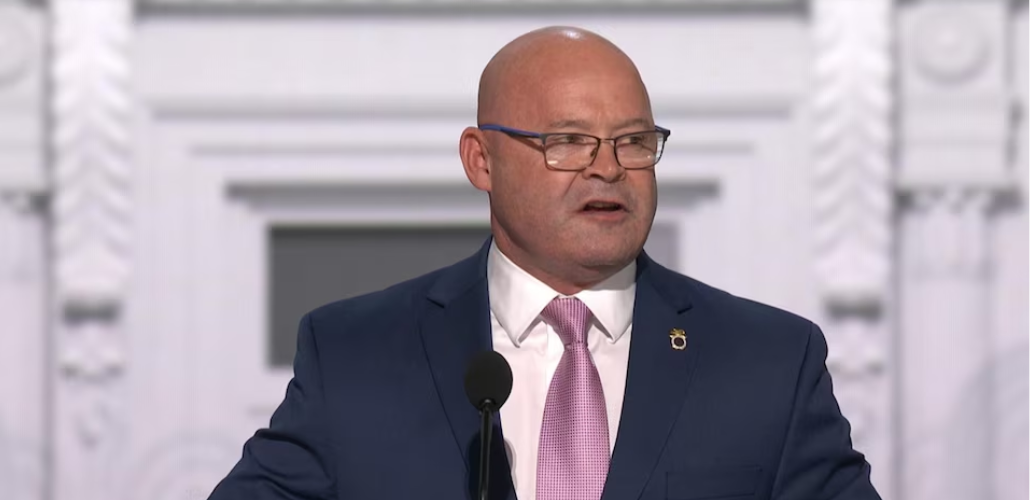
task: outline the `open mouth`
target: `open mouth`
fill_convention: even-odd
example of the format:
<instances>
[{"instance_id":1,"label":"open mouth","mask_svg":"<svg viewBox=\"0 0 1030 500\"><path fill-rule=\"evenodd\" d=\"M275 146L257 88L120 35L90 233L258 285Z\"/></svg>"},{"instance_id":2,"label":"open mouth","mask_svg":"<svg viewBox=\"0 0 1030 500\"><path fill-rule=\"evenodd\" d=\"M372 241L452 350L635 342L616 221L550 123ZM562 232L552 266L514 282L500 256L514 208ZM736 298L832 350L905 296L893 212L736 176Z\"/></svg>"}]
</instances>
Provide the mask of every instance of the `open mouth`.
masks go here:
<instances>
[{"instance_id":1,"label":"open mouth","mask_svg":"<svg viewBox=\"0 0 1030 500\"><path fill-rule=\"evenodd\" d=\"M625 207L621 204L617 202L599 201L591 201L584 205L582 210L585 212L615 212L623 210Z\"/></svg>"}]
</instances>

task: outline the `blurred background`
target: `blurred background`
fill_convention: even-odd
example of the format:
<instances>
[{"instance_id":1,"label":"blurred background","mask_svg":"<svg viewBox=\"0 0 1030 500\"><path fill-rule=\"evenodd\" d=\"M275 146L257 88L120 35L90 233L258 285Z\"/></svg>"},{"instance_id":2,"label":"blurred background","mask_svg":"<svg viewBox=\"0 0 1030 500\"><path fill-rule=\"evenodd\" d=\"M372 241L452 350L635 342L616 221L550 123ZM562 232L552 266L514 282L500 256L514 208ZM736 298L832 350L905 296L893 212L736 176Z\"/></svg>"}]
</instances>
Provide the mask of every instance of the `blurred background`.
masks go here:
<instances>
[{"instance_id":1,"label":"blurred background","mask_svg":"<svg viewBox=\"0 0 1030 500\"><path fill-rule=\"evenodd\" d=\"M884 498L891 500L1026 500L1028 496L1028 328L1027 1L999 0L281 0L0 0L0 498L7 500L202 500L238 459L244 439L264 425L284 394L300 315L321 304L383 287L470 255L488 235L487 198L467 184L457 154L458 134L475 120L475 91L480 72L495 50L525 31L552 24L585 26L615 41L636 61L652 96L657 123L674 131L659 166L660 207L647 249L659 262L733 293L785 308L818 321L828 338L835 391Z\"/></svg>"}]
</instances>

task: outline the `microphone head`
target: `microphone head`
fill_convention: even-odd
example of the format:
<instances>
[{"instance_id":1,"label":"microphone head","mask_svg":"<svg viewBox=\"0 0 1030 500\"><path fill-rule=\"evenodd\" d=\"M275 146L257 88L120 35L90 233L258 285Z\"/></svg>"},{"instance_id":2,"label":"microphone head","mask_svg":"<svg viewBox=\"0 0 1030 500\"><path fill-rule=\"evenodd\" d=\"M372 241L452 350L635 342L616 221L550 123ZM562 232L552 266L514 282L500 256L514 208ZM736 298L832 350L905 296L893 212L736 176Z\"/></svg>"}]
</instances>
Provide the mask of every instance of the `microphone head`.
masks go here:
<instances>
[{"instance_id":1,"label":"microphone head","mask_svg":"<svg viewBox=\"0 0 1030 500\"><path fill-rule=\"evenodd\" d=\"M465 377L465 390L470 402L480 411L489 406L491 411L497 411L506 401L512 391L513 377L512 372L508 363L502 355L494 351L483 351L474 356L469 364Z\"/></svg>"}]
</instances>

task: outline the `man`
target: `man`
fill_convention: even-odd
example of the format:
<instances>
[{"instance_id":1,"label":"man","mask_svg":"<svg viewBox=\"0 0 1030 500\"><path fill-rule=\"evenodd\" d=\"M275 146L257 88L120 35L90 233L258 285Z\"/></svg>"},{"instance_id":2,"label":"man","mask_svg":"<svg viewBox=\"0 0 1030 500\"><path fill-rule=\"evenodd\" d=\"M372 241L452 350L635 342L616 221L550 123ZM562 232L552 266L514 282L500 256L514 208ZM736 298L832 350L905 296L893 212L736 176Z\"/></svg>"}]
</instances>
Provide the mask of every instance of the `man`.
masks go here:
<instances>
[{"instance_id":1,"label":"man","mask_svg":"<svg viewBox=\"0 0 1030 500\"><path fill-rule=\"evenodd\" d=\"M301 320L294 378L270 425L247 442L240 462L214 492L211 499L469 499L475 489L479 418L463 392L463 376L470 357L482 350L502 352L513 368L514 388L501 416L492 497L526 500L712 498L878 500L869 480L869 464L851 446L849 425L839 412L825 366L826 346L820 330L806 319L727 294L661 267L642 252L658 204L654 170L669 132L655 125L646 90L631 60L606 39L577 28L549 28L525 34L500 50L481 76L477 127L465 129L459 153L472 185L490 194L492 238L478 254L462 262L380 292L323 306Z\"/></svg>"}]
</instances>

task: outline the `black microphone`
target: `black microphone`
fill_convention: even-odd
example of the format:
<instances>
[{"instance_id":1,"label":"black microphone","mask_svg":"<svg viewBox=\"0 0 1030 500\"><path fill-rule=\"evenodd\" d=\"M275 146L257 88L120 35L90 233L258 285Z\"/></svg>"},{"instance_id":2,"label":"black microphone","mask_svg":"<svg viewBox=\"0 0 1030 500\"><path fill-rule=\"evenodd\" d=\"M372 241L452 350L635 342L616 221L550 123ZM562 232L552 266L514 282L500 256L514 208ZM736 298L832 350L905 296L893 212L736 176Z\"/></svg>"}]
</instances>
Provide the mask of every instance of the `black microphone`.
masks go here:
<instances>
[{"instance_id":1,"label":"black microphone","mask_svg":"<svg viewBox=\"0 0 1030 500\"><path fill-rule=\"evenodd\" d=\"M492 436L492 425L493 415L506 401L512 390L513 378L510 366L502 355L494 351L485 351L477 354L470 362L465 377L465 391L472 405L480 412L481 420L479 475L478 496L479 500L488 500L490 464L489 460Z\"/></svg>"}]
</instances>

